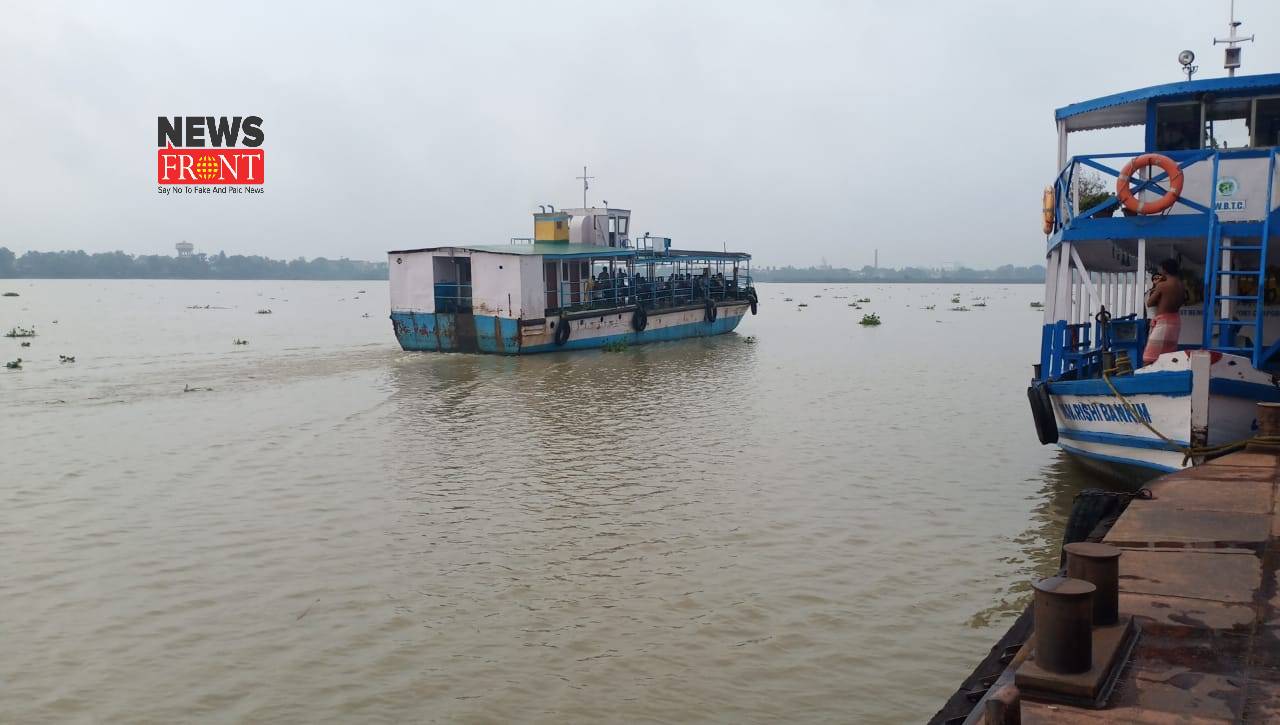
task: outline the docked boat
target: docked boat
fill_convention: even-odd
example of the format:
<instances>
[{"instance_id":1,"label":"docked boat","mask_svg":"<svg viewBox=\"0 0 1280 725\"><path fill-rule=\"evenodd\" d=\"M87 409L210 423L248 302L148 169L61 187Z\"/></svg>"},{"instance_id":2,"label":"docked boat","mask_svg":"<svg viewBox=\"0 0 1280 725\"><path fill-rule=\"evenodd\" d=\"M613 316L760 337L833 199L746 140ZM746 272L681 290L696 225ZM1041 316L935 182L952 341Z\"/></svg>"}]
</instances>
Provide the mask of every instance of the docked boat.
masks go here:
<instances>
[{"instance_id":1,"label":"docked boat","mask_svg":"<svg viewBox=\"0 0 1280 725\"><path fill-rule=\"evenodd\" d=\"M1280 142L1280 74L1235 75L1241 56L1233 18L1227 53L1228 78L1192 79L1194 54L1182 52L1185 81L1125 91L1057 108L1058 173L1045 195L1043 230L1047 238L1047 270L1040 354L1028 392L1039 438L1085 460L1127 473L1175 470L1195 464L1251 437L1256 430L1255 402L1280 400L1280 251L1272 246L1277 220L1277 155ZM1067 150L1077 134L1119 127L1141 127L1143 143L1139 149L1071 156ZM1186 301L1162 329L1147 307L1154 272L1161 263L1176 271Z\"/></svg>"},{"instance_id":2,"label":"docked boat","mask_svg":"<svg viewBox=\"0 0 1280 725\"><path fill-rule=\"evenodd\" d=\"M750 275L749 253L673 249L670 238L648 235L632 237L630 211L606 206L555 210L545 206L534 215L534 236L494 245L452 244L388 252L392 323L397 339L404 350L506 354L521 354L638 344L733 332L748 311L755 315L759 301Z\"/></svg>"}]
</instances>

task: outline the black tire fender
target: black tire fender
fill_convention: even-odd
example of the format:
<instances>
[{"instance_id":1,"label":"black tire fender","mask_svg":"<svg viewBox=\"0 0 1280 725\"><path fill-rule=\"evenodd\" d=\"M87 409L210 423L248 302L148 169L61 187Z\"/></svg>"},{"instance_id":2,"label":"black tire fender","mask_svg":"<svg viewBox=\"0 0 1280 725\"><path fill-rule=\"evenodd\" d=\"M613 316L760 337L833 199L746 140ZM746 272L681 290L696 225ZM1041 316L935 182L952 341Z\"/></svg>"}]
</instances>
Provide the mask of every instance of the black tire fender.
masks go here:
<instances>
[{"instance_id":1,"label":"black tire fender","mask_svg":"<svg viewBox=\"0 0 1280 725\"><path fill-rule=\"evenodd\" d=\"M643 306L637 306L632 314L631 325L634 331L641 332L645 330L647 326L647 312Z\"/></svg>"},{"instance_id":2,"label":"black tire fender","mask_svg":"<svg viewBox=\"0 0 1280 725\"><path fill-rule=\"evenodd\" d=\"M1027 393L1038 438L1042 445L1055 444L1059 438L1059 434L1049 394L1047 383L1041 383L1028 387Z\"/></svg>"},{"instance_id":3,"label":"black tire fender","mask_svg":"<svg viewBox=\"0 0 1280 725\"><path fill-rule=\"evenodd\" d=\"M557 322L555 327L554 340L555 345L562 346L568 341L571 333L570 325L569 321L562 317Z\"/></svg>"},{"instance_id":4,"label":"black tire fender","mask_svg":"<svg viewBox=\"0 0 1280 725\"><path fill-rule=\"evenodd\" d=\"M714 301L714 300L708 298L705 303L704 308L704 320L709 323L714 323L718 316L718 309Z\"/></svg>"}]
</instances>

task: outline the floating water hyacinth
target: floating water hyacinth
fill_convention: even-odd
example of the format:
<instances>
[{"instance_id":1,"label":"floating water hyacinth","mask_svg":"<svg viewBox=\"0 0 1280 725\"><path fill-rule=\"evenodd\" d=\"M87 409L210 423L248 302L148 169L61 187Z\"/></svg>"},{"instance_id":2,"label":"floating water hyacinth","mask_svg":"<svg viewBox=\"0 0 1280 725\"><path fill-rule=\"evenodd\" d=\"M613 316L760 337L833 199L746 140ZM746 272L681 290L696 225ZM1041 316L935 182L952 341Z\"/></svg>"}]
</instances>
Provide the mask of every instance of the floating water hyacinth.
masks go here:
<instances>
[{"instance_id":1,"label":"floating water hyacinth","mask_svg":"<svg viewBox=\"0 0 1280 725\"><path fill-rule=\"evenodd\" d=\"M881 324L881 320L877 313L869 313L863 316L859 324L863 326L877 326Z\"/></svg>"}]
</instances>

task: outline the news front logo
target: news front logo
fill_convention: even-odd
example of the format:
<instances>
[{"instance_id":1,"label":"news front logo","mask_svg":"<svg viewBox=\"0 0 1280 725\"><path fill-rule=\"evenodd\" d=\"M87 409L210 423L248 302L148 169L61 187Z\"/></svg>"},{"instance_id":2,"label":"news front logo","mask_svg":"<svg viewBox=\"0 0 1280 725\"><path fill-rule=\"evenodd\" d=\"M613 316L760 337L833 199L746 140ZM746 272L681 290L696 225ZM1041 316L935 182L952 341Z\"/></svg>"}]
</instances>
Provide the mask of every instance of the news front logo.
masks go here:
<instances>
[{"instance_id":1,"label":"news front logo","mask_svg":"<svg viewBox=\"0 0 1280 725\"><path fill-rule=\"evenodd\" d=\"M261 193L264 181L265 163L263 120L257 116L171 116L159 116L157 120L157 180L159 193Z\"/></svg>"}]
</instances>

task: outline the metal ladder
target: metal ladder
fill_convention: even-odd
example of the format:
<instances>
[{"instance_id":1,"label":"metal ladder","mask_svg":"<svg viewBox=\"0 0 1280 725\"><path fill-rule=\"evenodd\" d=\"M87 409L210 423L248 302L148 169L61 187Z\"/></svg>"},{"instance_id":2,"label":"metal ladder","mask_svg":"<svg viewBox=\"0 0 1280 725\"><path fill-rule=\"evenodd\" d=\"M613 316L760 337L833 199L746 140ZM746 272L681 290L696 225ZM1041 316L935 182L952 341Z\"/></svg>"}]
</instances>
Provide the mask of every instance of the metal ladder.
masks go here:
<instances>
[{"instance_id":1,"label":"metal ladder","mask_svg":"<svg viewBox=\"0 0 1280 725\"><path fill-rule=\"evenodd\" d=\"M1249 355L1255 368L1259 368L1280 350L1280 341L1264 350L1262 341L1264 322L1265 286L1265 272L1269 244L1274 180L1278 149L1272 149L1269 154L1267 191L1261 233L1257 242L1248 244L1232 242L1229 246L1222 243L1223 227L1216 210L1218 177L1218 159L1215 154L1209 230L1207 240L1206 300L1203 338L1205 347L1227 353ZM1228 301L1254 302L1253 318L1233 319L1223 314L1220 305ZM1250 278L1256 279L1255 294L1222 294L1223 280ZM1239 253L1251 257L1257 255L1257 268L1241 268L1233 253L1231 269L1223 269L1223 252ZM1236 338L1245 328L1252 331L1250 346L1236 345Z\"/></svg>"}]
</instances>

